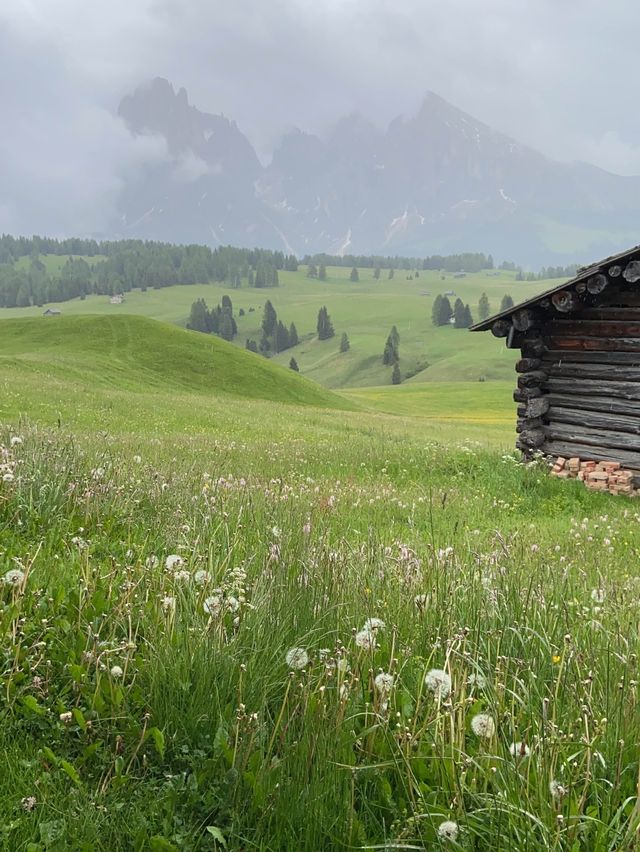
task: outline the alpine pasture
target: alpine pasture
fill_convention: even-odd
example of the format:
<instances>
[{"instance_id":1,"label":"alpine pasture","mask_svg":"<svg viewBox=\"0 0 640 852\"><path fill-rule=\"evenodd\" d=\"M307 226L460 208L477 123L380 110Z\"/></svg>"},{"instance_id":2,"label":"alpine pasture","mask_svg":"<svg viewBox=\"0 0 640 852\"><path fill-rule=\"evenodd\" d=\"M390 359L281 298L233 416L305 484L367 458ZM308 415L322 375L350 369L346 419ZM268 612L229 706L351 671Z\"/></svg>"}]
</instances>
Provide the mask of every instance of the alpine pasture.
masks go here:
<instances>
[{"instance_id":1,"label":"alpine pasture","mask_svg":"<svg viewBox=\"0 0 640 852\"><path fill-rule=\"evenodd\" d=\"M122 307L95 296L61 305L62 317L43 318L41 309L3 311L0 326L0 562L1 566L0 847L13 850L316 850L320 849L633 850L640 825L638 746L639 512L634 504L551 479L543 464L518 465L513 446L512 359L500 341L430 324L431 298L452 288L474 307L484 289L494 305L505 291L517 299L543 287L479 275L451 283L430 272L412 280L350 282L342 269L324 283L282 273L282 287L260 292L202 285L128 294ZM265 297L286 321L296 323L303 343L270 361L221 341L146 318L182 324L195 297L214 305L225 291L249 313L238 319L240 345L257 331ZM425 359L430 366L396 388L380 363L386 334L394 323L399 329L402 367ZM321 343L311 339L317 310L327 304L337 336ZM337 352L341 331L349 333L351 351ZM294 353L304 376L284 368Z\"/></svg>"}]
</instances>

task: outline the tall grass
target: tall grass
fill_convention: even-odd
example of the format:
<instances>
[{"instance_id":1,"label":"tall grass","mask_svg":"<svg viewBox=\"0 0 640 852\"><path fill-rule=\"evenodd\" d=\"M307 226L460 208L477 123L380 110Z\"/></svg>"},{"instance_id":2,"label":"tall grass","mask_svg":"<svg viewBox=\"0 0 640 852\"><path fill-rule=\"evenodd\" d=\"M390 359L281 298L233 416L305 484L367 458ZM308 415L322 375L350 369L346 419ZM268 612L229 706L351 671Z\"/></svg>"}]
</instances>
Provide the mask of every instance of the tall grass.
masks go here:
<instances>
[{"instance_id":1,"label":"tall grass","mask_svg":"<svg viewBox=\"0 0 640 852\"><path fill-rule=\"evenodd\" d=\"M378 434L373 458L369 425L332 448L321 432L311 431L296 443L255 441L239 447L175 441L74 439L24 426L4 435L0 471L0 672L0 744L5 758L0 780L0 844L6 849L405 849L632 850L638 831L638 635L637 514L634 502L594 495L489 451L401 442Z\"/></svg>"}]
</instances>

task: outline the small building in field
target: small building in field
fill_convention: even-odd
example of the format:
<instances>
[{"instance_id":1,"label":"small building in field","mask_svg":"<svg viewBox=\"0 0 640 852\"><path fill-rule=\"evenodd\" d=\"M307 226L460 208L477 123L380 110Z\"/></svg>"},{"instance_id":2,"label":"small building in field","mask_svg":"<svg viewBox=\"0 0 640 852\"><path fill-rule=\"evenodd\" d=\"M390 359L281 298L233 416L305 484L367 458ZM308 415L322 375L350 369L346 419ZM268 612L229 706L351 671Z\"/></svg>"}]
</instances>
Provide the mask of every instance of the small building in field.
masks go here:
<instances>
[{"instance_id":1,"label":"small building in field","mask_svg":"<svg viewBox=\"0 0 640 852\"><path fill-rule=\"evenodd\" d=\"M47 317L52 316L57 316L61 315L61 310L52 308L48 308L43 312L43 316Z\"/></svg>"},{"instance_id":2,"label":"small building in field","mask_svg":"<svg viewBox=\"0 0 640 852\"><path fill-rule=\"evenodd\" d=\"M471 331L491 331L496 337L503 338L510 349L521 350L516 362L517 384L513 397L517 407L516 446L529 458L538 450L555 460L554 471L565 478L577 477L596 490L608 490L614 493L635 493L640 484L640 245L580 270L573 279L472 326Z\"/></svg>"}]
</instances>

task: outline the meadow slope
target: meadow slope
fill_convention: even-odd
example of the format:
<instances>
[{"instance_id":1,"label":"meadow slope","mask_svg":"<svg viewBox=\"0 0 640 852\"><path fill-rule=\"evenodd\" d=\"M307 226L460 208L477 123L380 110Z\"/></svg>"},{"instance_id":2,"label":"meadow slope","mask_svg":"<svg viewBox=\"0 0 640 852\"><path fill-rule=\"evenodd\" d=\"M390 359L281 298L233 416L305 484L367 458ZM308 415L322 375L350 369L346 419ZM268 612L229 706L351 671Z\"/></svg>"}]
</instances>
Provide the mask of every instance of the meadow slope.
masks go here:
<instances>
[{"instance_id":1,"label":"meadow slope","mask_svg":"<svg viewBox=\"0 0 640 852\"><path fill-rule=\"evenodd\" d=\"M332 406L336 396L317 388L317 405L304 404L308 382L220 342L144 320L64 317L62 322L14 320L0 325L0 686L0 848L33 852L74 850L174 852L178 850L458 849L471 850L634 850L639 829L637 721L640 599L637 571L640 515L631 501L592 493L515 462L508 398L500 408L498 383L410 385L349 391L351 411ZM247 394L220 393L209 365L220 351L228 359L264 366Z\"/></svg>"}]
</instances>

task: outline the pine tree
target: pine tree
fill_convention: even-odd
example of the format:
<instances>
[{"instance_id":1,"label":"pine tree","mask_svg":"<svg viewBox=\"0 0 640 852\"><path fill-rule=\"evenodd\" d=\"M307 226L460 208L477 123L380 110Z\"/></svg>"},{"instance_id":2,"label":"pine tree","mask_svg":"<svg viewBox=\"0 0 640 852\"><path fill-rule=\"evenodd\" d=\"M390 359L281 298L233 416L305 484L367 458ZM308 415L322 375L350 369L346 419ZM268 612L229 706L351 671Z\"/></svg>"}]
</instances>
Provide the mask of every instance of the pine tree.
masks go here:
<instances>
[{"instance_id":1,"label":"pine tree","mask_svg":"<svg viewBox=\"0 0 640 852\"><path fill-rule=\"evenodd\" d=\"M432 323L435 327L440 325L440 314L441 306L443 298L441 294L438 294L435 298L432 307Z\"/></svg>"},{"instance_id":2,"label":"pine tree","mask_svg":"<svg viewBox=\"0 0 640 852\"><path fill-rule=\"evenodd\" d=\"M508 310L514 306L514 302L512 298L509 294L505 294L502 299L500 307L500 312Z\"/></svg>"},{"instance_id":3,"label":"pine tree","mask_svg":"<svg viewBox=\"0 0 640 852\"><path fill-rule=\"evenodd\" d=\"M401 384L402 379L398 362L396 362L393 369L392 374L392 379L391 377L392 384L397 385Z\"/></svg>"},{"instance_id":4,"label":"pine tree","mask_svg":"<svg viewBox=\"0 0 640 852\"><path fill-rule=\"evenodd\" d=\"M206 303L203 299L199 299L192 304L189 319L187 326L189 329L205 333L209 332L208 311Z\"/></svg>"},{"instance_id":5,"label":"pine tree","mask_svg":"<svg viewBox=\"0 0 640 852\"><path fill-rule=\"evenodd\" d=\"M341 337L340 348L340 352L343 353L349 351L350 347L350 343L346 332L343 332Z\"/></svg>"},{"instance_id":6,"label":"pine tree","mask_svg":"<svg viewBox=\"0 0 640 852\"><path fill-rule=\"evenodd\" d=\"M469 328L473 323L473 318L471 313L469 304L467 303L464 308L464 327Z\"/></svg>"},{"instance_id":7,"label":"pine tree","mask_svg":"<svg viewBox=\"0 0 640 852\"><path fill-rule=\"evenodd\" d=\"M234 322L232 317L226 310L222 310L220 315L218 333L222 338L228 341L232 341L234 334Z\"/></svg>"},{"instance_id":8,"label":"pine tree","mask_svg":"<svg viewBox=\"0 0 640 852\"><path fill-rule=\"evenodd\" d=\"M383 353L383 364L387 365L396 364L399 360L399 334L395 325L394 325L386 341Z\"/></svg>"},{"instance_id":9,"label":"pine tree","mask_svg":"<svg viewBox=\"0 0 640 852\"><path fill-rule=\"evenodd\" d=\"M318 276L318 271L315 265L316 264L309 264L307 268L307 277L312 278L317 278Z\"/></svg>"},{"instance_id":10,"label":"pine tree","mask_svg":"<svg viewBox=\"0 0 640 852\"><path fill-rule=\"evenodd\" d=\"M380 267L376 265L373 272L373 276L374 280L379 280L380 276Z\"/></svg>"},{"instance_id":11,"label":"pine tree","mask_svg":"<svg viewBox=\"0 0 640 852\"><path fill-rule=\"evenodd\" d=\"M388 280L392 280L394 277L394 275L395 273L393 268L390 268L388 274Z\"/></svg>"},{"instance_id":12,"label":"pine tree","mask_svg":"<svg viewBox=\"0 0 640 852\"><path fill-rule=\"evenodd\" d=\"M486 319L490 314L490 303L486 292L483 292L479 300L478 305L478 316L481 321Z\"/></svg>"},{"instance_id":13,"label":"pine tree","mask_svg":"<svg viewBox=\"0 0 640 852\"><path fill-rule=\"evenodd\" d=\"M293 356L290 360L289 364L289 368L294 371L299 372L299 367L295 358Z\"/></svg>"},{"instance_id":14,"label":"pine tree","mask_svg":"<svg viewBox=\"0 0 640 852\"><path fill-rule=\"evenodd\" d=\"M359 275L357 267L353 267L350 274L350 281L353 282L358 282L359 280Z\"/></svg>"},{"instance_id":15,"label":"pine tree","mask_svg":"<svg viewBox=\"0 0 640 852\"><path fill-rule=\"evenodd\" d=\"M299 339L296 327L294 323L292 322L289 329L289 344L291 348L299 344Z\"/></svg>"},{"instance_id":16,"label":"pine tree","mask_svg":"<svg viewBox=\"0 0 640 852\"><path fill-rule=\"evenodd\" d=\"M275 331L274 338L274 351L277 353L284 351L289 348L289 335L287 329L281 321L278 321Z\"/></svg>"},{"instance_id":17,"label":"pine tree","mask_svg":"<svg viewBox=\"0 0 640 852\"><path fill-rule=\"evenodd\" d=\"M455 328L464 328L464 304L460 298L456 298L453 309L454 325Z\"/></svg>"},{"instance_id":18,"label":"pine tree","mask_svg":"<svg viewBox=\"0 0 640 852\"><path fill-rule=\"evenodd\" d=\"M319 267L318 275L318 279L324 281L328 280L327 279L327 274L326 267L323 263Z\"/></svg>"},{"instance_id":19,"label":"pine tree","mask_svg":"<svg viewBox=\"0 0 640 852\"><path fill-rule=\"evenodd\" d=\"M263 334L268 339L274 332L277 322L277 314L270 300L265 301L262 325Z\"/></svg>"},{"instance_id":20,"label":"pine tree","mask_svg":"<svg viewBox=\"0 0 640 852\"><path fill-rule=\"evenodd\" d=\"M318 339L323 340L328 339L334 336L335 332L325 305L318 311L317 327Z\"/></svg>"},{"instance_id":21,"label":"pine tree","mask_svg":"<svg viewBox=\"0 0 640 852\"><path fill-rule=\"evenodd\" d=\"M258 353L258 347L256 341L252 339L247 339L245 348L250 351L255 352L253 353Z\"/></svg>"},{"instance_id":22,"label":"pine tree","mask_svg":"<svg viewBox=\"0 0 640 852\"><path fill-rule=\"evenodd\" d=\"M439 320L438 325L443 326L449 324L453 313L451 305L449 300L447 296L443 296L442 300L440 304L439 316Z\"/></svg>"}]
</instances>

